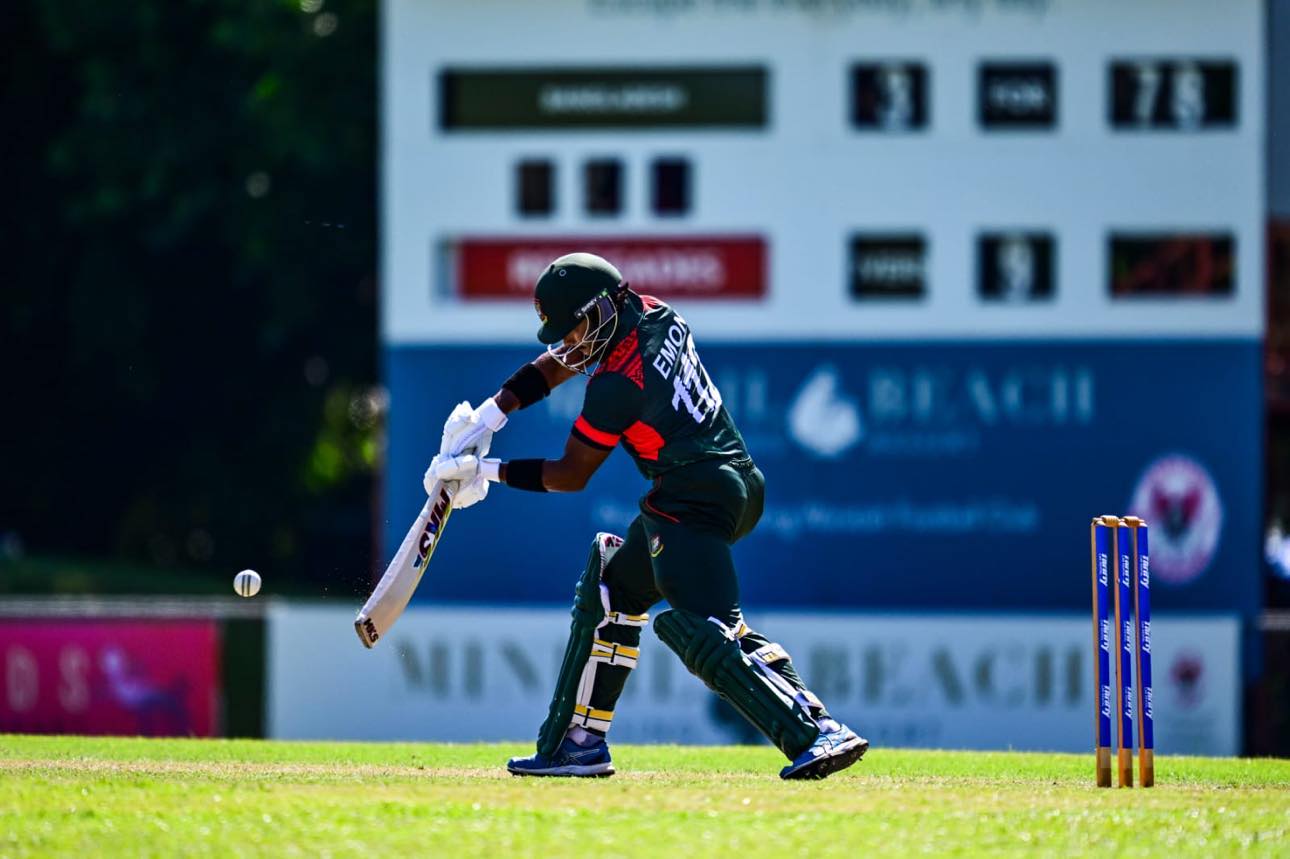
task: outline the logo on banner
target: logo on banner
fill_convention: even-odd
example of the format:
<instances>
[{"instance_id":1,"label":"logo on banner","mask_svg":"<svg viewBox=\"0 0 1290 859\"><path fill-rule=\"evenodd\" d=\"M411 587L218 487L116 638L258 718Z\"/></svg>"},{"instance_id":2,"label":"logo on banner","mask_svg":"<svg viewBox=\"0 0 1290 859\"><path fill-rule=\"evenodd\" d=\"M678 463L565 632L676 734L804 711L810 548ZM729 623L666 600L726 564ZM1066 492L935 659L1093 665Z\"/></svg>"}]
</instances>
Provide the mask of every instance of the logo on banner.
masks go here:
<instances>
[{"instance_id":1,"label":"logo on banner","mask_svg":"<svg viewBox=\"0 0 1290 859\"><path fill-rule=\"evenodd\" d=\"M1134 514L1146 520L1151 528L1151 570L1159 579L1175 584L1190 582L1200 576L1209 566L1217 549L1223 519L1221 499L1209 472L1194 459L1181 455L1170 455L1157 460L1148 467L1135 488L1131 504Z\"/></svg>"},{"instance_id":2,"label":"logo on banner","mask_svg":"<svg viewBox=\"0 0 1290 859\"><path fill-rule=\"evenodd\" d=\"M826 365L815 370L799 390L788 413L788 425L790 436L802 447L823 459L838 457L859 442L864 434L858 404L841 394L838 373L835 368Z\"/></svg>"},{"instance_id":3,"label":"logo on banner","mask_svg":"<svg viewBox=\"0 0 1290 859\"><path fill-rule=\"evenodd\" d=\"M993 370L980 366L957 367L952 365L873 366L848 381L833 364L813 368L792 398L787 412L788 436L802 448L822 459L838 458L863 442L866 453L875 456L961 455L982 447L984 434L993 430L1033 430L1054 427L1090 425L1094 417L1095 377L1089 368L1060 366L1019 366Z\"/></svg>"},{"instance_id":4,"label":"logo on banner","mask_svg":"<svg viewBox=\"0 0 1290 859\"><path fill-rule=\"evenodd\" d=\"M1169 679L1175 703L1179 709L1193 709L1201 703L1205 697L1204 682L1205 666L1202 657L1195 652L1185 651L1177 656L1169 667Z\"/></svg>"}]
</instances>

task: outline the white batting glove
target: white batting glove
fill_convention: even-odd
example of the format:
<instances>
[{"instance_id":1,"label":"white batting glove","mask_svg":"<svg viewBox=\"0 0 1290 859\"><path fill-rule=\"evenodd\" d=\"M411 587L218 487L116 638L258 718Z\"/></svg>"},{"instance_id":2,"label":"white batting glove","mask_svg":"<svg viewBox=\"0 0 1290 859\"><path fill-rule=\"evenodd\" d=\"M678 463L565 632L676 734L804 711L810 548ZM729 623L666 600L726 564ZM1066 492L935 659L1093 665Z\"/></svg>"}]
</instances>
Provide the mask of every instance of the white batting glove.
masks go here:
<instances>
[{"instance_id":1,"label":"white batting glove","mask_svg":"<svg viewBox=\"0 0 1290 859\"><path fill-rule=\"evenodd\" d=\"M485 455L489 450L493 433L503 428L509 420L491 396L477 408L466 413L462 406L469 410L469 402L464 402L456 407L445 424L441 446L441 453L456 455L473 448L479 456Z\"/></svg>"},{"instance_id":2,"label":"white batting glove","mask_svg":"<svg viewBox=\"0 0 1290 859\"><path fill-rule=\"evenodd\" d=\"M473 454L454 457L440 454L435 456L425 474L423 482L428 494L432 493L434 484L441 481L458 485L454 492L453 509L462 509L472 506L485 498L488 492L488 482L497 480L500 462L496 459L481 459Z\"/></svg>"},{"instance_id":3,"label":"white batting glove","mask_svg":"<svg viewBox=\"0 0 1290 859\"><path fill-rule=\"evenodd\" d=\"M462 401L455 406L445 422L442 433L440 453L450 454L449 446L468 428L474 410L469 401Z\"/></svg>"}]
</instances>

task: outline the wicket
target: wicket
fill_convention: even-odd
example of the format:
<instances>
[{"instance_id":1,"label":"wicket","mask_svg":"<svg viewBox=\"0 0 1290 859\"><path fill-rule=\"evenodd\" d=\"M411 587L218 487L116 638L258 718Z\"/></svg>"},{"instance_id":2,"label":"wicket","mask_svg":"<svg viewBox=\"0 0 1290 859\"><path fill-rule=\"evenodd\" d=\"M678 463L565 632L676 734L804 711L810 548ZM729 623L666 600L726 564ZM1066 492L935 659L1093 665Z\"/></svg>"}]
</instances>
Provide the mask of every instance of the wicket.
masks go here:
<instances>
[{"instance_id":1,"label":"wicket","mask_svg":"<svg viewBox=\"0 0 1290 859\"><path fill-rule=\"evenodd\" d=\"M1095 730L1096 780L1098 787L1111 787L1112 712L1117 710L1116 763L1119 787L1132 787L1133 730L1135 654L1139 721L1138 749L1139 781L1144 788L1154 786L1154 728L1151 673L1150 582L1147 523L1138 517L1105 515L1092 519L1090 530L1092 568L1093 632L1096 703ZM1110 572L1114 558L1116 577L1114 592L1114 635L1118 652L1113 693L1110 674L1112 629ZM1136 619L1136 654L1135 650L1134 619Z\"/></svg>"}]
</instances>

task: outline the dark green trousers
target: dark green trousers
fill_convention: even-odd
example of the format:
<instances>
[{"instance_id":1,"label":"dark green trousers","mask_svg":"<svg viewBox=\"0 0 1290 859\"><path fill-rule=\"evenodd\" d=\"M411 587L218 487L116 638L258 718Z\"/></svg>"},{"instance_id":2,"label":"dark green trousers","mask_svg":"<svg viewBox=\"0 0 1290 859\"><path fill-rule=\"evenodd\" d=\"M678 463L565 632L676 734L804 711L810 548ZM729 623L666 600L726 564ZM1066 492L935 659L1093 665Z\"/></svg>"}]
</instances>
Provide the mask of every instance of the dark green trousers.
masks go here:
<instances>
[{"instance_id":1,"label":"dark green trousers","mask_svg":"<svg viewBox=\"0 0 1290 859\"><path fill-rule=\"evenodd\" d=\"M747 655L773 643L760 632L743 626L737 577L730 546L751 531L763 513L765 478L749 458L729 463L716 461L696 463L663 475L640 503L642 513L630 524L624 542L605 569L601 582L607 586L611 609L631 615L644 614L665 598L674 609L682 609L703 618L715 618L739 632L738 646ZM592 709L612 714L631 669L618 666L600 666L588 699ZM632 648L639 647L641 628L611 624L598 631L603 641ZM788 658L775 662L773 668L794 688L814 700L813 715L824 716L828 713L808 691Z\"/></svg>"},{"instance_id":2,"label":"dark green trousers","mask_svg":"<svg viewBox=\"0 0 1290 859\"><path fill-rule=\"evenodd\" d=\"M750 459L728 463L713 461L696 463L663 475L640 503L642 513L630 525L623 545L608 565L604 578L613 608L632 614L643 614L663 598L675 607L734 625L740 618L739 588L730 546L751 531L763 515L764 477Z\"/></svg>"}]
</instances>

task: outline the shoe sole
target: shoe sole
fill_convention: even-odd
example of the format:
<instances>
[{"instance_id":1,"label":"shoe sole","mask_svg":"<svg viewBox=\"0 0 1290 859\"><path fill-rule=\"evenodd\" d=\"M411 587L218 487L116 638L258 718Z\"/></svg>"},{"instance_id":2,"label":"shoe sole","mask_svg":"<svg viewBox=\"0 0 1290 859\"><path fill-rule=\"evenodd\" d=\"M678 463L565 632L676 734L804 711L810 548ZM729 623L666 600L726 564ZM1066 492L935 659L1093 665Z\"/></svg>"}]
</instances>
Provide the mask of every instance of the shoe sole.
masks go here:
<instances>
[{"instance_id":1,"label":"shoe sole","mask_svg":"<svg viewBox=\"0 0 1290 859\"><path fill-rule=\"evenodd\" d=\"M844 745L829 756L816 759L795 770L781 774L781 778L788 780L818 780L826 778L833 773L849 767L861 759L869 747L868 741L857 736L854 741Z\"/></svg>"},{"instance_id":2,"label":"shoe sole","mask_svg":"<svg viewBox=\"0 0 1290 859\"><path fill-rule=\"evenodd\" d=\"M508 765L507 769L512 775L519 776L554 777L605 777L612 776L615 772L611 763L589 765L576 765L556 767L541 770L514 768Z\"/></svg>"}]
</instances>

